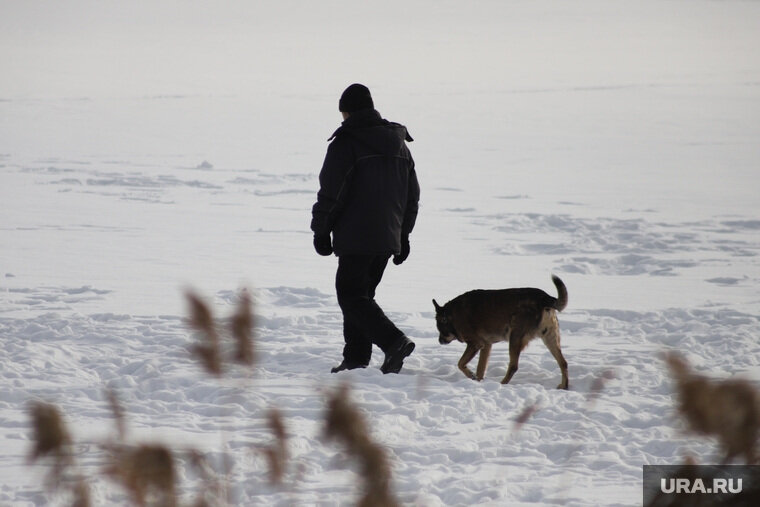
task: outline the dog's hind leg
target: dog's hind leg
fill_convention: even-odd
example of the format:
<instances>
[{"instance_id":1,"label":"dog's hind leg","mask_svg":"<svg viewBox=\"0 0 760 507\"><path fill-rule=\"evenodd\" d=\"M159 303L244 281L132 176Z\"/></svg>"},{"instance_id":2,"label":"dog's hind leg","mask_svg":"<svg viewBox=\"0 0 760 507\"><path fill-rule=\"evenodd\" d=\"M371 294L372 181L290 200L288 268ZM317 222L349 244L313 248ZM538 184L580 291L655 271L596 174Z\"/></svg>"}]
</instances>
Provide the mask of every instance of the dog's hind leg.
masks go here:
<instances>
[{"instance_id":1,"label":"dog's hind leg","mask_svg":"<svg viewBox=\"0 0 760 507\"><path fill-rule=\"evenodd\" d=\"M461 357L458 363L458 368L469 378L474 380L478 380L471 370L466 365L472 360L479 350L477 346L472 343L468 342L465 351Z\"/></svg>"},{"instance_id":2,"label":"dog's hind leg","mask_svg":"<svg viewBox=\"0 0 760 507\"><path fill-rule=\"evenodd\" d=\"M569 384L568 371L568 364L561 351L560 344L560 335L558 323L556 319L556 315L552 315L551 317L545 318L541 325L548 324L541 329L541 336L544 343L555 359L560 367L562 378L561 383L556 387L559 389L568 389Z\"/></svg>"},{"instance_id":3,"label":"dog's hind leg","mask_svg":"<svg viewBox=\"0 0 760 507\"><path fill-rule=\"evenodd\" d=\"M483 380L489 359L490 354L491 350L492 344L486 342L481 350L480 348L480 353L477 367L476 371L476 375L475 379L479 381Z\"/></svg>"},{"instance_id":4,"label":"dog's hind leg","mask_svg":"<svg viewBox=\"0 0 760 507\"><path fill-rule=\"evenodd\" d=\"M561 382L557 387L559 389L563 389L567 390L569 386L568 368L568 364L562 354L561 350L558 345L554 346L550 346L547 342L547 346L557 362L560 368L562 377Z\"/></svg>"}]
</instances>

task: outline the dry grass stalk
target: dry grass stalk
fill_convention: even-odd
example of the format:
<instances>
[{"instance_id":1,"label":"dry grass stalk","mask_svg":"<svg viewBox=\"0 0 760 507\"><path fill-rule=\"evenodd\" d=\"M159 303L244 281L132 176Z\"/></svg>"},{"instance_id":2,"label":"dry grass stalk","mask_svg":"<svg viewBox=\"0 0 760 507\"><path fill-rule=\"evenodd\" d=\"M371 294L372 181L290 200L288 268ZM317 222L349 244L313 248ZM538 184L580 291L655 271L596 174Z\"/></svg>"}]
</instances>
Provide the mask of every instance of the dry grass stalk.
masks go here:
<instances>
[{"instance_id":1,"label":"dry grass stalk","mask_svg":"<svg viewBox=\"0 0 760 507\"><path fill-rule=\"evenodd\" d=\"M285 428L284 421L281 412L275 408L270 411L267 418L268 426L275 437L274 444L263 449L263 453L266 458L269 465L269 471L270 483L277 485L282 483L286 470L286 466L288 458L287 447L287 434Z\"/></svg>"},{"instance_id":2,"label":"dry grass stalk","mask_svg":"<svg viewBox=\"0 0 760 507\"><path fill-rule=\"evenodd\" d=\"M81 479L76 482L72 488L72 493L74 498L72 503L72 507L90 507L92 504L88 487L84 480Z\"/></svg>"},{"instance_id":3,"label":"dry grass stalk","mask_svg":"<svg viewBox=\"0 0 760 507\"><path fill-rule=\"evenodd\" d=\"M108 404L115 421L117 432L118 442L124 442L126 438L126 420L125 413L119 399L114 390L110 389L106 389L106 396Z\"/></svg>"},{"instance_id":4,"label":"dry grass stalk","mask_svg":"<svg viewBox=\"0 0 760 507\"><path fill-rule=\"evenodd\" d=\"M328 440L333 439L341 441L346 447L349 453L358 459L361 465L361 475L364 481L364 494L357 505L364 507L390 507L399 505L390 489L391 471L384 450L377 444L371 440L366 422L357 408L350 403L348 396L348 386L342 385L328 401L328 407L326 417L325 434Z\"/></svg>"},{"instance_id":5,"label":"dry grass stalk","mask_svg":"<svg viewBox=\"0 0 760 507\"><path fill-rule=\"evenodd\" d=\"M189 305L189 323L192 328L199 332L202 340L200 344L194 345L191 350L193 355L201 362L204 368L209 374L219 377L224 373L224 351L229 349L223 346L222 339L226 334L220 337L211 308L195 293L188 291L185 295ZM239 302L235 311L230 320L229 333L234 343L234 349L229 361L251 367L255 362L253 330L254 322L251 296L247 290L243 290L240 294Z\"/></svg>"},{"instance_id":6,"label":"dry grass stalk","mask_svg":"<svg viewBox=\"0 0 760 507\"><path fill-rule=\"evenodd\" d=\"M54 489L68 489L73 497L72 506L77 507L87 507L91 505L88 486L79 474L72 452L72 440L59 409L54 405L42 402L34 402L29 409L32 423L34 446L30 455L30 463L42 458L50 458L53 463L48 480Z\"/></svg>"},{"instance_id":7,"label":"dry grass stalk","mask_svg":"<svg viewBox=\"0 0 760 507\"><path fill-rule=\"evenodd\" d=\"M29 410L32 421L33 439L34 444L28 462L33 463L42 458L46 458L52 460L52 466L47 478L48 486L53 489L66 486L68 482L66 479L75 468L71 449L72 441L60 410L54 405L43 402L34 402Z\"/></svg>"},{"instance_id":8,"label":"dry grass stalk","mask_svg":"<svg viewBox=\"0 0 760 507\"><path fill-rule=\"evenodd\" d=\"M673 352L664 356L672 375L675 380L678 399L678 411L684 417L690 430L698 434L717 437L724 456L723 463L728 463L741 456L747 464L754 464L758 457L756 450L757 441L760 436L760 394L756 388L747 381L738 379L714 380L692 372L686 360Z\"/></svg>"},{"instance_id":9,"label":"dry grass stalk","mask_svg":"<svg viewBox=\"0 0 760 507\"><path fill-rule=\"evenodd\" d=\"M222 375L222 363L220 349L220 341L216 329L210 307L196 294L188 290L185 295L189 305L190 322L190 326L201 334L202 342L193 346L191 350L192 354L200 361L206 371L210 374L218 377Z\"/></svg>"},{"instance_id":10,"label":"dry grass stalk","mask_svg":"<svg viewBox=\"0 0 760 507\"><path fill-rule=\"evenodd\" d=\"M190 463L202 481L201 492L200 496L192 503L193 507L209 507L213 505L222 505L225 503L221 501L225 487L205 456L196 450L191 450L189 456Z\"/></svg>"},{"instance_id":11,"label":"dry grass stalk","mask_svg":"<svg viewBox=\"0 0 760 507\"><path fill-rule=\"evenodd\" d=\"M163 445L141 445L135 448L131 448L123 446L114 449L114 463L107 472L115 480L121 483L130 495L134 503L139 506L154 505L165 507L174 507L176 503L176 484L174 464L171 451ZM156 499L149 503L150 498Z\"/></svg>"},{"instance_id":12,"label":"dry grass stalk","mask_svg":"<svg viewBox=\"0 0 760 507\"><path fill-rule=\"evenodd\" d=\"M54 405L42 402L34 402L29 409L32 420L34 445L29 460L33 462L42 457L51 456L56 463L62 466L70 463L71 457L70 450L71 438L58 408Z\"/></svg>"},{"instance_id":13,"label":"dry grass stalk","mask_svg":"<svg viewBox=\"0 0 760 507\"><path fill-rule=\"evenodd\" d=\"M590 393L592 397L597 397L601 394L607 382L616 378L615 370L605 370L601 375L595 378L590 387Z\"/></svg>"},{"instance_id":14,"label":"dry grass stalk","mask_svg":"<svg viewBox=\"0 0 760 507\"><path fill-rule=\"evenodd\" d=\"M232 318L230 326L232 335L236 344L234 357L235 361L244 365L249 366L253 365L255 359L253 345L253 329L254 321L253 317L251 296L247 290L242 290L240 296L240 300L236 311Z\"/></svg>"},{"instance_id":15,"label":"dry grass stalk","mask_svg":"<svg viewBox=\"0 0 760 507\"><path fill-rule=\"evenodd\" d=\"M587 400L587 405L589 409L594 405L609 381L616 378L615 370L609 369L602 372L601 376L595 377L591 385Z\"/></svg>"},{"instance_id":16,"label":"dry grass stalk","mask_svg":"<svg viewBox=\"0 0 760 507\"><path fill-rule=\"evenodd\" d=\"M530 418L540 407L538 403L533 403L525 408L515 420L515 423L513 427L513 432L518 432L522 427Z\"/></svg>"}]
</instances>

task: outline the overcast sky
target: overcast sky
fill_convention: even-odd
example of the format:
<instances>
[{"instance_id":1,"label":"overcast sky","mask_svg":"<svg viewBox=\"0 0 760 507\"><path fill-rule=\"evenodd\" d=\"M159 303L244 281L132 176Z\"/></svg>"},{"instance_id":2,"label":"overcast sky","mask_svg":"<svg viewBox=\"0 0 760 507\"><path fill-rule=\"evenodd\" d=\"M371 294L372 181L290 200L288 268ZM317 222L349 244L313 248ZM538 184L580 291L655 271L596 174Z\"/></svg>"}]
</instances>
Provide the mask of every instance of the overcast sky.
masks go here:
<instances>
[{"instance_id":1,"label":"overcast sky","mask_svg":"<svg viewBox=\"0 0 760 507\"><path fill-rule=\"evenodd\" d=\"M438 2L262 1L204 2L190 1L0 1L0 98L80 97L175 93L226 94L256 93L263 89L283 90L292 93L333 89L358 78L406 88L453 89L504 88L598 84L621 85L699 77L746 74L748 80L757 79L757 49L760 45L760 3L732 2L653 1L619 2L598 1L568 2L442 1ZM536 10L546 11L537 19Z\"/></svg>"}]
</instances>

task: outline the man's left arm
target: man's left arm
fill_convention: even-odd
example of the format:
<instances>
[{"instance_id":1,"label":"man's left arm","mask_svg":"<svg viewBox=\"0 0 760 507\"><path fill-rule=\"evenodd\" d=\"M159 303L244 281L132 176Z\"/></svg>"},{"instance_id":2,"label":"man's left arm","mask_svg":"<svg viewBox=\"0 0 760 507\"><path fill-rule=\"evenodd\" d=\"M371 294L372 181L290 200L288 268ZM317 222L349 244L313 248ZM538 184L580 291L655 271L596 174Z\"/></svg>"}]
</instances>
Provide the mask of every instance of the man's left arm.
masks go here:
<instances>
[{"instance_id":1,"label":"man's left arm","mask_svg":"<svg viewBox=\"0 0 760 507\"><path fill-rule=\"evenodd\" d=\"M414 166L414 162L410 154L410 170L408 180L407 201L401 231L401 251L393 257L393 263L400 266L408 257L410 253L410 247L409 236L415 225L419 207L420 189Z\"/></svg>"},{"instance_id":2,"label":"man's left arm","mask_svg":"<svg viewBox=\"0 0 760 507\"><path fill-rule=\"evenodd\" d=\"M412 231L415 225L419 208L420 188L416 174L414 162L410 154L410 170L408 182L408 194L405 212L402 227L402 236L408 236Z\"/></svg>"}]
</instances>

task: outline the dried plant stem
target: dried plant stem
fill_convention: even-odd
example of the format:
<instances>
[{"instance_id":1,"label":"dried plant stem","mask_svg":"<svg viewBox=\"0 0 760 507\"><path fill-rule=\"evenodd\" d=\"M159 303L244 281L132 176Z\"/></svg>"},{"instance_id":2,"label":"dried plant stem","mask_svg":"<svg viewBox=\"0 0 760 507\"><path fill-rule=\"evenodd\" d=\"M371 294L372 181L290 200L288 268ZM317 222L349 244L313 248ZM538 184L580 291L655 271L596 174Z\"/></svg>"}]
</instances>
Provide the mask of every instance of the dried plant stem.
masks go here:
<instances>
[{"instance_id":1,"label":"dried plant stem","mask_svg":"<svg viewBox=\"0 0 760 507\"><path fill-rule=\"evenodd\" d=\"M267 424L275 439L272 445L265 447L261 450L267 461L269 468L269 482L274 485L281 485L285 475L288 458L287 445L287 435L284 420L280 411L276 408L270 410L267 417Z\"/></svg>"},{"instance_id":2,"label":"dried plant stem","mask_svg":"<svg viewBox=\"0 0 760 507\"><path fill-rule=\"evenodd\" d=\"M230 326L230 330L235 342L235 347L234 360L239 363L246 366L252 366L255 360L253 334L254 321L252 309L252 303L250 293L246 290L242 290L240 296L238 307L231 320Z\"/></svg>"},{"instance_id":3,"label":"dried plant stem","mask_svg":"<svg viewBox=\"0 0 760 507\"><path fill-rule=\"evenodd\" d=\"M134 447L123 445L116 446L112 449L113 459L112 465L107 470L108 475L121 484L127 490L136 506L147 506L149 498L153 496L157 497L156 504L165 507L174 507L176 503L176 475L173 456L171 451L168 447L158 444L152 445L141 445Z\"/></svg>"},{"instance_id":4,"label":"dried plant stem","mask_svg":"<svg viewBox=\"0 0 760 507\"><path fill-rule=\"evenodd\" d=\"M222 367L223 369L220 347L220 341L216 328L210 307L194 292L188 291L186 294L186 298L189 305L190 322L190 326L201 334L201 343L195 345L191 350L192 354L200 361L206 371L213 376L219 377L223 374Z\"/></svg>"},{"instance_id":5,"label":"dried plant stem","mask_svg":"<svg viewBox=\"0 0 760 507\"><path fill-rule=\"evenodd\" d=\"M676 392L678 400L677 410L685 420L690 430L698 434L717 437L723 454L723 462L728 463L738 458L742 458L746 464L755 464L758 458L756 447L760 433L760 393L750 382L740 379L716 380L694 373L684 358L674 353L665 354L665 360L676 383Z\"/></svg>"},{"instance_id":6,"label":"dried plant stem","mask_svg":"<svg viewBox=\"0 0 760 507\"><path fill-rule=\"evenodd\" d=\"M72 439L59 409L54 405L43 402L33 402L29 410L32 421L33 437L34 445L29 458L30 464L40 459L51 459L53 464L47 480L50 488L66 490L73 496L73 505L79 507L89 507L90 503L89 489L79 469L72 452Z\"/></svg>"},{"instance_id":7,"label":"dried plant stem","mask_svg":"<svg viewBox=\"0 0 760 507\"><path fill-rule=\"evenodd\" d=\"M125 412L115 391L111 389L106 389L106 395L107 401L115 422L117 434L117 440L123 443L126 439L127 429Z\"/></svg>"},{"instance_id":8,"label":"dried plant stem","mask_svg":"<svg viewBox=\"0 0 760 507\"><path fill-rule=\"evenodd\" d=\"M343 443L349 453L360 462L360 472L364 485L364 493L357 505L363 507L390 507L399 505L390 489L391 473L384 450L370 438L368 427L360 411L348 401L348 385L343 385L329 398L326 417L325 434L328 440L335 439Z\"/></svg>"}]
</instances>

